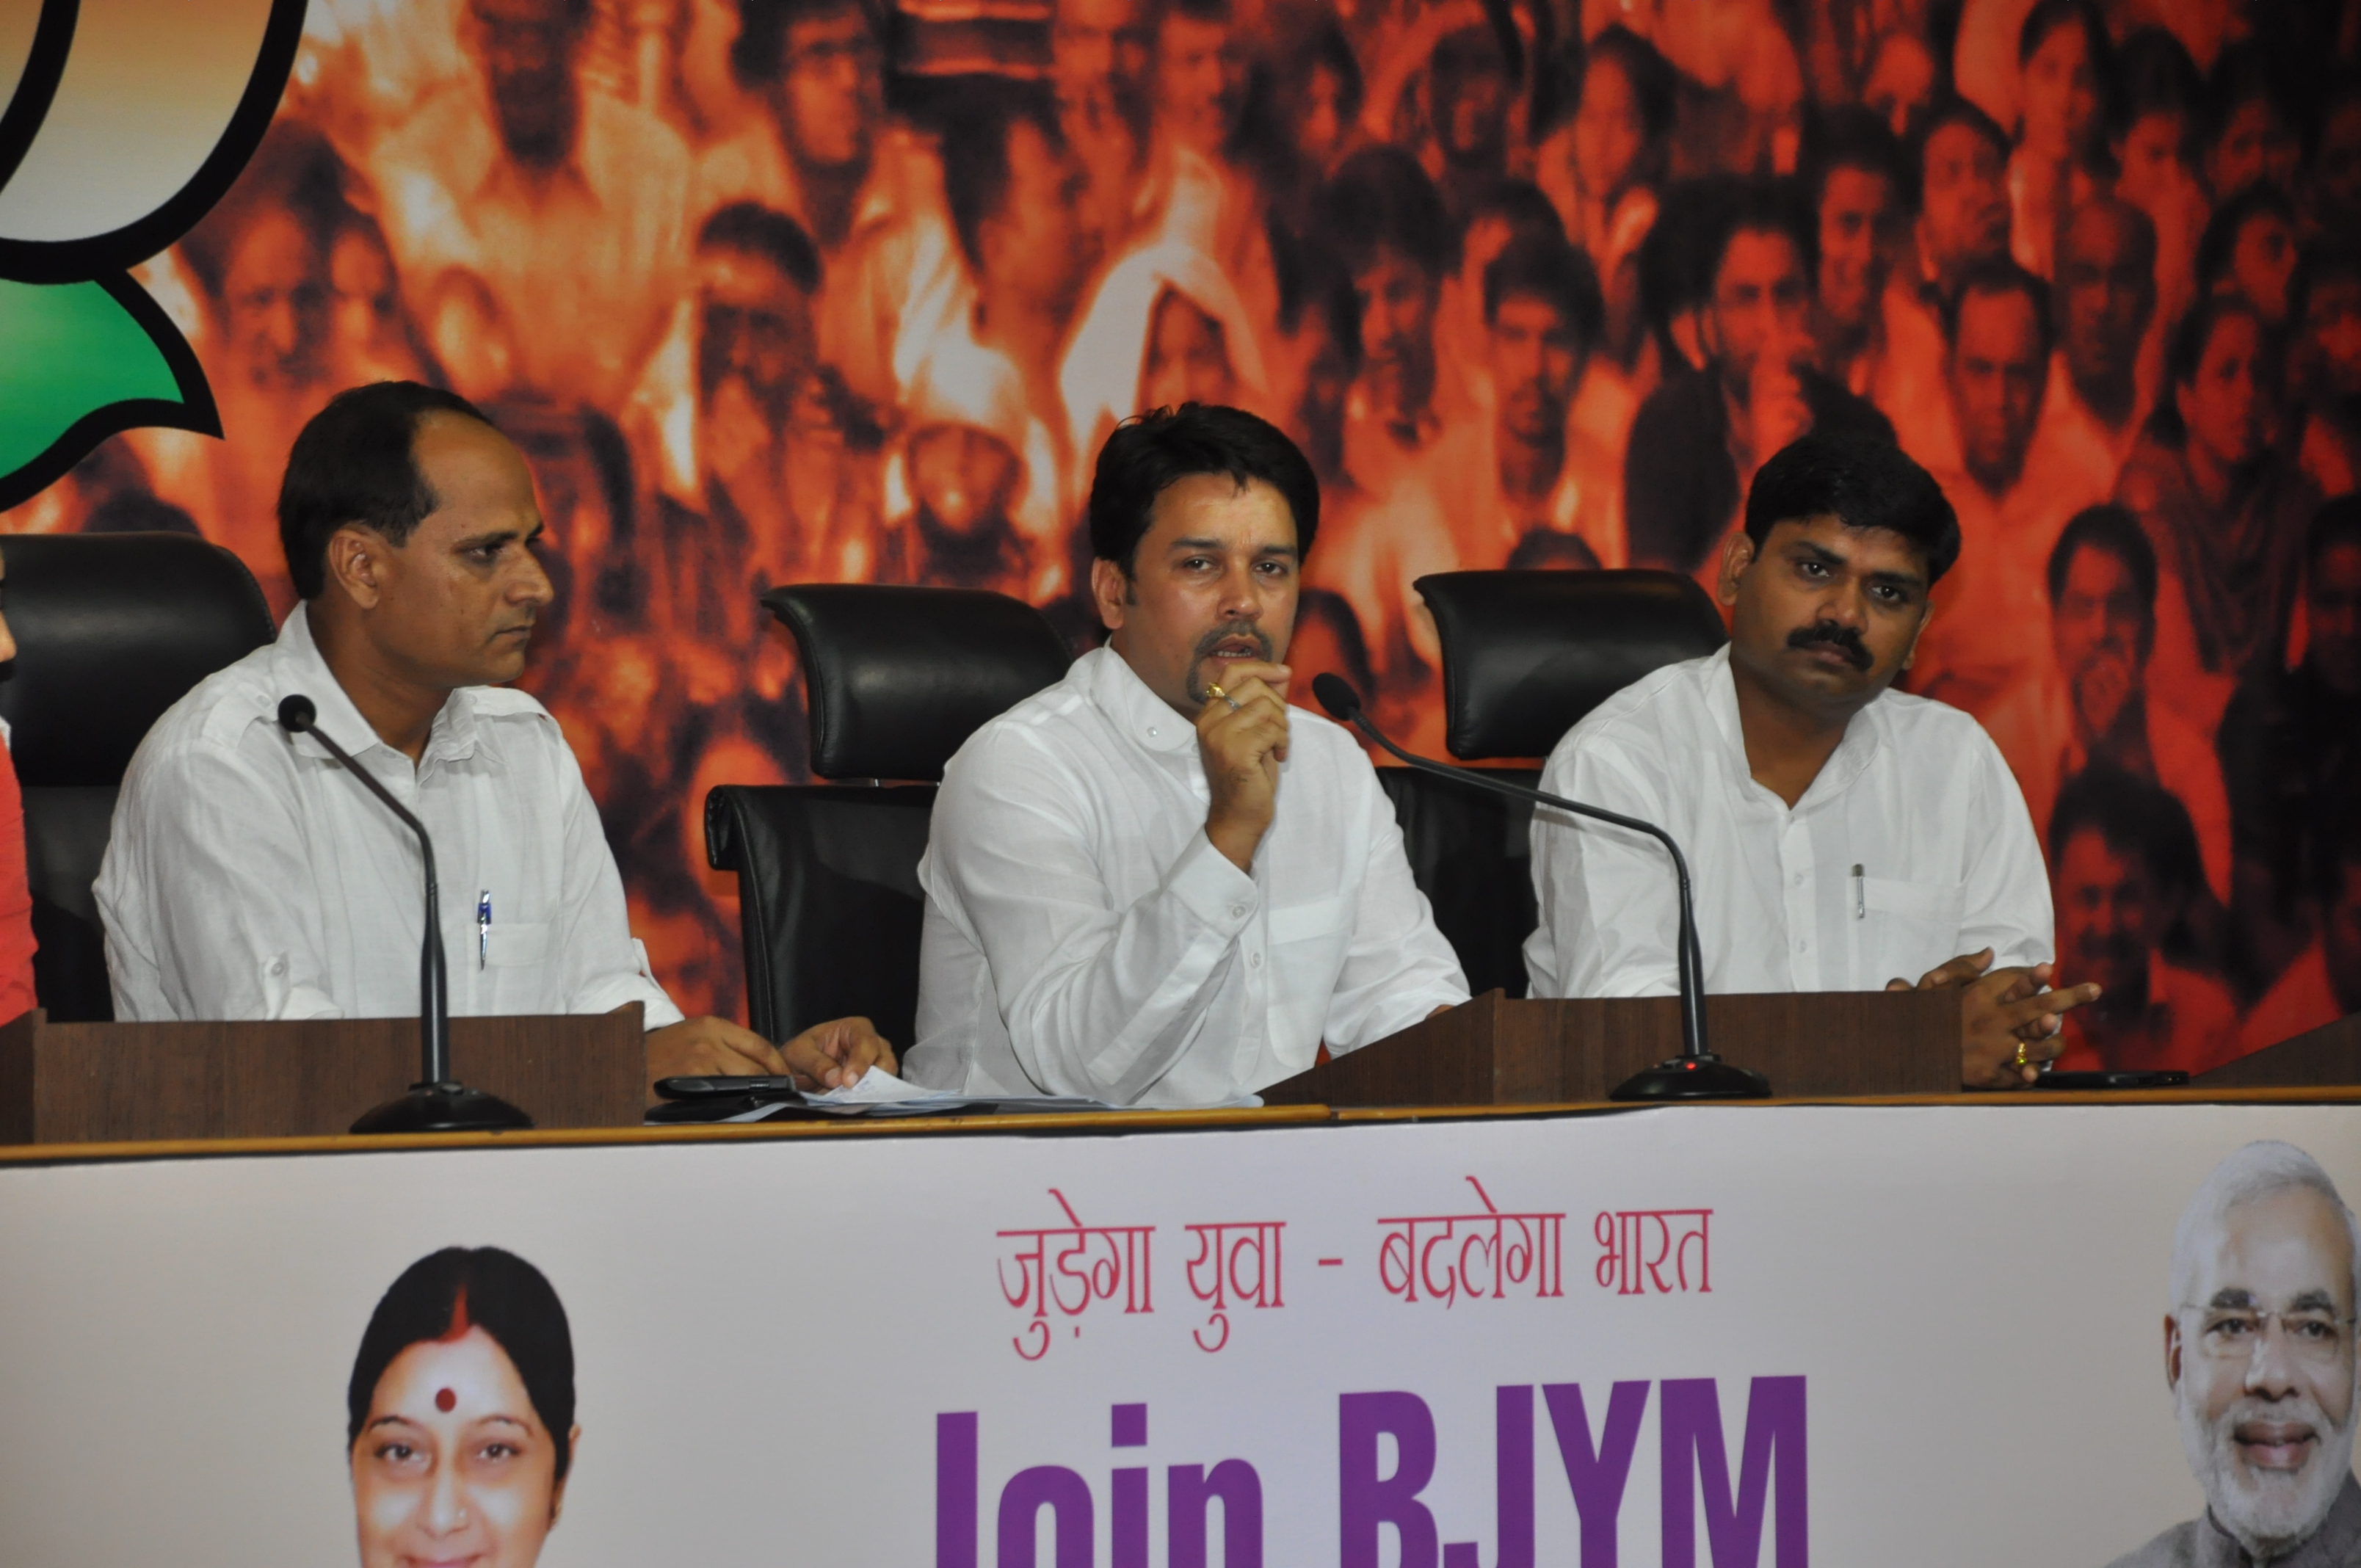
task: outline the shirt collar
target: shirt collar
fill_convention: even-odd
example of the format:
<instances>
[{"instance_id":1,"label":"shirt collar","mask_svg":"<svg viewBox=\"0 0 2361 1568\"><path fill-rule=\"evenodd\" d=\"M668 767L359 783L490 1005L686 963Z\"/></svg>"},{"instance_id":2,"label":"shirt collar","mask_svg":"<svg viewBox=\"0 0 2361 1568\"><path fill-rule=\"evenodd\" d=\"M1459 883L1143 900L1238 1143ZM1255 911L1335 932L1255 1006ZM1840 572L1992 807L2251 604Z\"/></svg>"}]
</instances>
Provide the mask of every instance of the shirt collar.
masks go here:
<instances>
[{"instance_id":1,"label":"shirt collar","mask_svg":"<svg viewBox=\"0 0 2361 1568\"><path fill-rule=\"evenodd\" d=\"M1150 690L1125 659L1110 644L1086 653L1077 664L1086 694L1131 740L1152 751L1170 753L1193 748L1196 733L1194 725Z\"/></svg>"},{"instance_id":2,"label":"shirt collar","mask_svg":"<svg viewBox=\"0 0 2361 1568\"><path fill-rule=\"evenodd\" d=\"M381 739L354 704L324 660L308 624L308 604L300 604L287 616L277 640L271 691L273 723L278 703L289 696L302 695L314 704L318 724L357 759L379 750L407 764L409 759ZM454 690L434 720L421 765L457 762L474 754L478 736L472 687ZM309 733L291 738L299 752L323 760L331 755L314 735Z\"/></svg>"},{"instance_id":3,"label":"shirt collar","mask_svg":"<svg viewBox=\"0 0 2361 1568\"><path fill-rule=\"evenodd\" d=\"M1869 717L1888 694L1883 693L1852 717L1844 736L1794 809L1840 795L1872 763L1882 743L1878 724ZM1708 701L1717 729L1722 738L1725 763L1741 794L1754 783L1746 752L1730 664L1730 644L1727 642L1706 659Z\"/></svg>"}]
</instances>

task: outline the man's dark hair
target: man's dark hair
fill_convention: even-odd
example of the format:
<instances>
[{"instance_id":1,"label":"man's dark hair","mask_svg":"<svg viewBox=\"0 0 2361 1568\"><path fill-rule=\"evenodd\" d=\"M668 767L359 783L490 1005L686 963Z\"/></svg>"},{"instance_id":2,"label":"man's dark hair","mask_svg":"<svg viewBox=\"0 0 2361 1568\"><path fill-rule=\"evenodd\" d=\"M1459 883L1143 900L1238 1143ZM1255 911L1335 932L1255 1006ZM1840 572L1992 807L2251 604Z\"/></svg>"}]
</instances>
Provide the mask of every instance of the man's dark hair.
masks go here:
<instances>
[{"instance_id":1,"label":"man's dark hair","mask_svg":"<svg viewBox=\"0 0 2361 1568\"><path fill-rule=\"evenodd\" d=\"M1919 130L1911 161L1923 192L1927 153L1936 134L1952 126L1964 126L1991 145L2005 162L2013 148L2006 132L1982 108L1965 97L1952 96L1937 105Z\"/></svg>"},{"instance_id":2,"label":"man's dark hair","mask_svg":"<svg viewBox=\"0 0 2361 1568\"><path fill-rule=\"evenodd\" d=\"M1000 213L1007 201L1011 178L1009 143L1018 124L1029 124L1053 150L1062 153L1067 146L1053 100L1047 90L1031 84L1003 87L996 83L990 93L979 92L957 104L946 117L940 141L945 194L955 234L972 269L980 275L983 265L981 233L984 221Z\"/></svg>"},{"instance_id":3,"label":"man's dark hair","mask_svg":"<svg viewBox=\"0 0 2361 1568\"><path fill-rule=\"evenodd\" d=\"M1350 270L1357 275L1376 264L1382 251L1393 251L1438 282L1454 269L1456 261L1455 231L1440 193L1414 156L1397 147L1380 146L1365 148L1348 158L1331 181L1321 201L1325 229Z\"/></svg>"},{"instance_id":4,"label":"man's dark hair","mask_svg":"<svg viewBox=\"0 0 2361 1568\"><path fill-rule=\"evenodd\" d=\"M2327 551L2340 545L2361 546L2361 495L2346 494L2325 502L2315 514L2307 530L2304 558L2307 571L2316 566Z\"/></svg>"},{"instance_id":5,"label":"man's dark hair","mask_svg":"<svg viewBox=\"0 0 2361 1568\"><path fill-rule=\"evenodd\" d=\"M1604 305L1599 283L1588 257L1558 236L1532 236L1513 239L1486 269L1482 281L1484 316L1488 324L1493 323L1504 301L1521 294L1541 299L1555 308L1576 335L1586 356L1597 346L1604 327Z\"/></svg>"},{"instance_id":6,"label":"man's dark hair","mask_svg":"<svg viewBox=\"0 0 2361 1568\"><path fill-rule=\"evenodd\" d=\"M1795 250L1807 290L1817 295L1818 261L1817 214L1806 205L1795 181L1780 178L1741 181L1720 209L1720 221L1711 242L1701 300L1711 300L1721 268L1737 236L1747 233L1775 234L1787 238Z\"/></svg>"},{"instance_id":7,"label":"man's dark hair","mask_svg":"<svg viewBox=\"0 0 2361 1568\"><path fill-rule=\"evenodd\" d=\"M1544 235L1565 239L1563 220L1545 193L1530 180L1509 178L1489 182L1469 203L1466 210L1467 227L1485 218L1499 218L1514 236Z\"/></svg>"},{"instance_id":8,"label":"man's dark hair","mask_svg":"<svg viewBox=\"0 0 2361 1568\"><path fill-rule=\"evenodd\" d=\"M741 86L758 90L780 78L785 71L787 34L794 24L829 18L845 12L859 12L866 21L873 37L884 38L882 18L870 0L737 0L741 29L729 52L732 72Z\"/></svg>"},{"instance_id":9,"label":"man's dark hair","mask_svg":"<svg viewBox=\"0 0 2361 1568\"><path fill-rule=\"evenodd\" d=\"M2183 121L2182 158L2189 158L2201 128L2204 98L2204 82L2191 57L2177 37L2165 27L2150 26L2133 32L2115 51L2115 89L2110 126L2113 137L2123 138L2140 119L2155 114L2178 115Z\"/></svg>"},{"instance_id":10,"label":"man's dark hair","mask_svg":"<svg viewBox=\"0 0 2361 1568\"><path fill-rule=\"evenodd\" d=\"M1828 179L1836 170L1850 169L1883 178L1891 191L1894 205L1905 210L1915 203L1915 182L1903 146L1883 116L1861 104L1839 104L1813 115L1806 127L1799 176L1816 215L1825 196Z\"/></svg>"},{"instance_id":11,"label":"man's dark hair","mask_svg":"<svg viewBox=\"0 0 2361 1568\"><path fill-rule=\"evenodd\" d=\"M818 292L824 267L817 247L802 225L786 214L751 201L730 203L714 212L703 224L697 237L697 251L732 250L770 263L808 294Z\"/></svg>"},{"instance_id":12,"label":"man's dark hair","mask_svg":"<svg viewBox=\"0 0 2361 1568\"><path fill-rule=\"evenodd\" d=\"M456 1338L479 1327L505 1353L554 1443L555 1478L562 1482L567 1474L576 1404L574 1354L566 1310L546 1277L524 1259L501 1249L447 1247L419 1260L403 1271L379 1301L361 1339L348 1386L347 1453L361 1436L379 1382L394 1360L412 1345Z\"/></svg>"},{"instance_id":13,"label":"man's dark hair","mask_svg":"<svg viewBox=\"0 0 2361 1568\"><path fill-rule=\"evenodd\" d=\"M2233 269L2236 244L2246 225L2263 216L2277 216L2294 232L2298 221L2294 204L2283 192L2266 180L2250 183L2215 210L2203 230L2195 254L2194 271L2198 292L2208 295L2223 286Z\"/></svg>"},{"instance_id":14,"label":"man's dark hair","mask_svg":"<svg viewBox=\"0 0 2361 1568\"><path fill-rule=\"evenodd\" d=\"M2014 292L2022 295L2032 308L2039 334L2041 360L2046 368L2055 335L2050 286L2005 255L1977 261L1962 277L1958 287L1942 301L1941 319L1946 343L1956 348L1960 319L1970 296L1990 297Z\"/></svg>"},{"instance_id":15,"label":"man's dark hair","mask_svg":"<svg viewBox=\"0 0 2361 1568\"><path fill-rule=\"evenodd\" d=\"M277 506L282 548L298 597L313 600L324 590L326 545L336 530L348 524L366 525L399 547L440 502L414 460L414 434L423 417L438 412L465 417L496 429L486 414L456 393L414 382L384 381L346 389L336 395L303 426L291 446Z\"/></svg>"},{"instance_id":16,"label":"man's dark hair","mask_svg":"<svg viewBox=\"0 0 2361 1568\"><path fill-rule=\"evenodd\" d=\"M1577 107L1592 70L1599 63L1610 63L1621 72L1631 86L1648 148L1655 150L1671 132L1677 104L1678 72L1656 48L1620 22L1604 29L1579 52L1567 81L1564 101L1569 113Z\"/></svg>"},{"instance_id":17,"label":"man's dark hair","mask_svg":"<svg viewBox=\"0 0 2361 1568\"><path fill-rule=\"evenodd\" d=\"M2115 557L2130 574L2144 609L2152 621L2158 590L2158 566L2155 552L2138 521L2128 510L2112 503L2085 508L2068 521L2052 551L2047 567L2048 596L2053 607L2060 600L2075 554L2089 548Z\"/></svg>"},{"instance_id":18,"label":"man's dark hair","mask_svg":"<svg viewBox=\"0 0 2361 1568\"><path fill-rule=\"evenodd\" d=\"M1098 456L1087 507L1093 556L1115 563L1128 578L1135 573L1138 544L1148 532L1155 499L1178 480L1198 474L1227 475L1242 488L1252 480L1269 484L1286 501L1294 522L1298 562L1308 557L1318 525L1319 487L1311 465L1289 436L1260 417L1235 408L1191 402L1139 414L1122 422L1109 436Z\"/></svg>"},{"instance_id":19,"label":"man's dark hair","mask_svg":"<svg viewBox=\"0 0 2361 1568\"><path fill-rule=\"evenodd\" d=\"M1774 455L1757 473L1747 499L1744 528L1759 552L1776 524L1833 513L1850 530L1888 530L1912 542L1925 556L1930 587L1956 563L1961 544L1956 513L1938 483L1918 464L1891 443L1861 437L1809 433Z\"/></svg>"},{"instance_id":20,"label":"man's dark hair","mask_svg":"<svg viewBox=\"0 0 2361 1568\"><path fill-rule=\"evenodd\" d=\"M2049 857L2052 867L2061 864L2065 849L2078 831L2096 831L2109 849L2119 854L2137 854L2152 877L2166 892L2185 895L2204 886L2202 855L2191 817L2180 800L2155 783L2106 763L2088 767L2063 785L2054 805L2049 828Z\"/></svg>"}]
</instances>

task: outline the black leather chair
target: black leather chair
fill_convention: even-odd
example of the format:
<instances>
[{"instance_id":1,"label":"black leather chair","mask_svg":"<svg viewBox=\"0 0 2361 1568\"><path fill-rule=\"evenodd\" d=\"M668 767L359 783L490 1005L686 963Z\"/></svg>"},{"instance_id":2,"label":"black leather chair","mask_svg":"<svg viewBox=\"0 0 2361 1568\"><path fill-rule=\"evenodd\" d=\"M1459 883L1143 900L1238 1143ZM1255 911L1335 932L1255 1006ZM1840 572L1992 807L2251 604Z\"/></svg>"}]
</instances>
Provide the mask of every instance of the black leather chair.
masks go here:
<instances>
[{"instance_id":1,"label":"black leather chair","mask_svg":"<svg viewBox=\"0 0 2361 1568\"><path fill-rule=\"evenodd\" d=\"M916 876L943 765L979 726L1064 675L1071 657L1041 612L1012 598L974 590L811 584L772 590L762 600L795 635L806 683L813 772L823 778L872 784L716 787L704 806L708 863L738 875L750 1026L775 1041L832 1016L866 1014L898 1050L913 1041L923 896Z\"/></svg>"},{"instance_id":2,"label":"black leather chair","mask_svg":"<svg viewBox=\"0 0 2361 1568\"><path fill-rule=\"evenodd\" d=\"M1460 762L1543 758L1572 726L1611 694L1664 664L1711 652L1727 640L1719 612L1694 579L1664 571L1465 571L1424 576L1415 584L1436 620L1442 646L1447 748ZM1530 807L1481 789L1407 769L1378 770L1397 810L1415 880L1430 900L1439 927L1456 950L1476 995L1498 986L1512 997L1524 995L1527 981L1521 948L1538 919L1530 872ZM1537 784L1537 768L1499 769L1504 780Z\"/></svg>"},{"instance_id":3,"label":"black leather chair","mask_svg":"<svg viewBox=\"0 0 2361 1568\"><path fill-rule=\"evenodd\" d=\"M113 1017L102 931L92 888L104 853L120 783L136 748L159 717L203 678L272 640L274 630L267 604L251 574L233 554L187 534L158 532L104 535L17 535L0 537L0 559L5 562L5 615L19 652L0 685L0 716L10 724L12 759L23 789L38 999L53 1020L88 1021Z\"/></svg>"}]
</instances>

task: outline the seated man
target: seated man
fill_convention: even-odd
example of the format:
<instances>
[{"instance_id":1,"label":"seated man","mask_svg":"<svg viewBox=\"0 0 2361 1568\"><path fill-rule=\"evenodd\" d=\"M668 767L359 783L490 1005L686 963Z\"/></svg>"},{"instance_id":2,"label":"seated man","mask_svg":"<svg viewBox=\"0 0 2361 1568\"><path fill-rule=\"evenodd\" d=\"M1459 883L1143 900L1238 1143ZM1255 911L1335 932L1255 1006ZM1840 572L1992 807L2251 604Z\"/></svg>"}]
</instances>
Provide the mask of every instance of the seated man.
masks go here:
<instances>
[{"instance_id":1,"label":"seated man","mask_svg":"<svg viewBox=\"0 0 2361 1568\"><path fill-rule=\"evenodd\" d=\"M1542 788L1657 823L1682 845L1694 877L1706 990L1723 993L1896 988L1923 970L1920 986L1965 985L1962 1081L1982 1088L2029 1082L2054 1050L2055 1015L2096 996L2095 986L2048 992L2053 919L2042 860L2024 803L1999 751L1971 718L1945 706L1890 690L1927 621L1929 591L1960 552L1955 514L1934 480L1894 446L1875 441L1810 435L1775 455L1752 483L1741 532L1724 547L1719 594L1734 614L1730 643L1714 654L1658 669L1600 705L1554 748ZM1531 828L1540 925L1525 948L1533 996L1597 997L1675 992L1677 905L1672 866L1652 839L1543 808Z\"/></svg>"},{"instance_id":2,"label":"seated man","mask_svg":"<svg viewBox=\"0 0 2361 1568\"><path fill-rule=\"evenodd\" d=\"M1048 1091L1155 1106L1202 1106L1233 1101L1312 1067L1323 1040L1339 1054L1373 1042L1468 998L1461 970L1412 882L1394 813L1364 754L1344 729L1285 704L1301 563L1318 528L1319 488L1308 462L1285 436L1259 418L1233 409L1190 404L1126 420L1101 449L1089 503L1094 600L1111 641L1076 662L1066 678L981 729L948 764L919 876L927 894L917 1029L907 1075L928 1087L981 1093Z\"/></svg>"},{"instance_id":3,"label":"seated man","mask_svg":"<svg viewBox=\"0 0 2361 1568\"><path fill-rule=\"evenodd\" d=\"M412 835L310 736L290 736L276 720L283 697L308 696L324 730L422 818L434 840L442 880L451 1010L456 1014L600 1013L637 1001L646 1009L649 1075L792 1072L831 1087L895 1058L863 1019L836 1020L776 1047L742 1026L714 1017L686 1021L648 971L629 931L621 881L577 765L555 722L533 697L499 686L521 674L535 621L554 594L532 547L543 532L531 474L515 446L462 398L413 383L388 381L338 393L294 441L278 506L281 540L301 603L271 643L203 682L157 721L126 773L96 892L117 1016L127 1021L400 1016L417 1013L420 863Z\"/></svg>"}]
</instances>

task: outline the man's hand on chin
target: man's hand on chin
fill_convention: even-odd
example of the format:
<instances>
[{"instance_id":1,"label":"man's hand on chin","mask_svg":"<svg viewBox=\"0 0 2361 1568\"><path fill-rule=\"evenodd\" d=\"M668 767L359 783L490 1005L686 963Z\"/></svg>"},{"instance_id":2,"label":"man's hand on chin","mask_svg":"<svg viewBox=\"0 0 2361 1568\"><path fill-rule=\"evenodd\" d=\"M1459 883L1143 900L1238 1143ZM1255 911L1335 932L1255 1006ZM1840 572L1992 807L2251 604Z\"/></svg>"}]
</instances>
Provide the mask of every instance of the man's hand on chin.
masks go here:
<instances>
[{"instance_id":1,"label":"man's hand on chin","mask_svg":"<svg viewBox=\"0 0 2361 1568\"><path fill-rule=\"evenodd\" d=\"M870 1067L898 1075L896 1055L864 1016L823 1022L777 1047L752 1031L727 1019L706 1015L648 1032L644 1041L650 1098L659 1079L678 1076L793 1075L799 1088L826 1091L858 1080Z\"/></svg>"}]
</instances>

